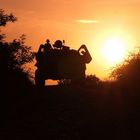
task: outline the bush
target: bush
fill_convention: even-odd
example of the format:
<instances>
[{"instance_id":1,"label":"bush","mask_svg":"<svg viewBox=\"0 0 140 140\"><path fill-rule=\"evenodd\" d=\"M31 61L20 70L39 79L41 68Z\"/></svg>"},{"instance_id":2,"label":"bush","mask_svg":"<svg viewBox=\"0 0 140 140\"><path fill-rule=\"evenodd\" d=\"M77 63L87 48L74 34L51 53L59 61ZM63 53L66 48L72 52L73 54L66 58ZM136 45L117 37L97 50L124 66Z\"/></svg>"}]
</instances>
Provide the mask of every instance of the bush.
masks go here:
<instances>
[{"instance_id":1,"label":"bush","mask_svg":"<svg viewBox=\"0 0 140 140\"><path fill-rule=\"evenodd\" d=\"M1 33L0 36L0 76L1 88L4 88L4 90L8 90L12 93L12 89L15 90L19 89L20 92L20 89L24 89L27 87L32 85L31 81L28 78L28 74L24 72L24 65L32 61L33 61L34 55L35 54L31 51L31 47L26 45L25 44L25 35L22 35L18 38L20 39L15 39L11 42L9 42L5 41L6 36L5 35ZM5 14L5 12L4 11L0 9L0 27L5 27L7 24L7 22L15 22L17 18L12 14Z\"/></svg>"},{"instance_id":2,"label":"bush","mask_svg":"<svg viewBox=\"0 0 140 140\"><path fill-rule=\"evenodd\" d=\"M135 87L139 87L140 78L139 74L140 70L140 52L136 53L131 53L127 59L121 64L114 68L111 74L111 78L112 77L116 80L121 84L127 86L127 88L133 87L137 88Z\"/></svg>"}]
</instances>

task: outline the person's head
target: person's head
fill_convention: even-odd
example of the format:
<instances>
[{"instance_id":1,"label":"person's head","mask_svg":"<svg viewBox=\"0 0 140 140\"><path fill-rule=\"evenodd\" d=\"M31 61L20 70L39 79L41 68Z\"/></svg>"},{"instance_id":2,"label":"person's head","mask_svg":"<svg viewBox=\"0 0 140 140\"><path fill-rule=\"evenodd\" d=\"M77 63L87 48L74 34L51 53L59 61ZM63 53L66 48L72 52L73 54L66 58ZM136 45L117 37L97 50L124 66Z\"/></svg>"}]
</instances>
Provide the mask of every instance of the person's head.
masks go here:
<instances>
[{"instance_id":1,"label":"person's head","mask_svg":"<svg viewBox=\"0 0 140 140\"><path fill-rule=\"evenodd\" d=\"M56 40L54 44L52 45L57 48L62 48L63 44L62 46L62 41L60 40Z\"/></svg>"},{"instance_id":2,"label":"person's head","mask_svg":"<svg viewBox=\"0 0 140 140\"><path fill-rule=\"evenodd\" d=\"M45 41L48 43L51 41L48 39Z\"/></svg>"}]
</instances>

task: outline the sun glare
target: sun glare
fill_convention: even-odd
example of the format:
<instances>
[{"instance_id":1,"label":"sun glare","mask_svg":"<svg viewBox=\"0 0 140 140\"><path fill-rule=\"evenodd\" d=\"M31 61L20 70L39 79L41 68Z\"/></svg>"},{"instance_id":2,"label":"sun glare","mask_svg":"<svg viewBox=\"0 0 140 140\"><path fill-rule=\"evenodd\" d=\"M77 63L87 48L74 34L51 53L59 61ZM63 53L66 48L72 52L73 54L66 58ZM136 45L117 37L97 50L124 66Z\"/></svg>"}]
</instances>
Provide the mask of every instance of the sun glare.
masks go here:
<instances>
[{"instance_id":1,"label":"sun glare","mask_svg":"<svg viewBox=\"0 0 140 140\"><path fill-rule=\"evenodd\" d=\"M111 39L107 39L104 43L103 52L104 57L109 63L114 64L115 64L120 62L124 59L126 51L126 45L124 41L122 39L118 38L109 38Z\"/></svg>"}]
</instances>

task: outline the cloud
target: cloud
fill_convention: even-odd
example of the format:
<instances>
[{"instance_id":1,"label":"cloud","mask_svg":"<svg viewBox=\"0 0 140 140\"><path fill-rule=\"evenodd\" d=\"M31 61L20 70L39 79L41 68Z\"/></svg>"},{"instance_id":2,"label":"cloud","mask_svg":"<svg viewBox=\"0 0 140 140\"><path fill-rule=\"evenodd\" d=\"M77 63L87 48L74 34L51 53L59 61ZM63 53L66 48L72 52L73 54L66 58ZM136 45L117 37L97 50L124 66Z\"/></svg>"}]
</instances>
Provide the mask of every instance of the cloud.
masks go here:
<instances>
[{"instance_id":1,"label":"cloud","mask_svg":"<svg viewBox=\"0 0 140 140\"><path fill-rule=\"evenodd\" d=\"M97 20L90 20L82 19L78 19L80 20L75 20L75 22L86 24L92 24L99 23L99 21Z\"/></svg>"}]
</instances>

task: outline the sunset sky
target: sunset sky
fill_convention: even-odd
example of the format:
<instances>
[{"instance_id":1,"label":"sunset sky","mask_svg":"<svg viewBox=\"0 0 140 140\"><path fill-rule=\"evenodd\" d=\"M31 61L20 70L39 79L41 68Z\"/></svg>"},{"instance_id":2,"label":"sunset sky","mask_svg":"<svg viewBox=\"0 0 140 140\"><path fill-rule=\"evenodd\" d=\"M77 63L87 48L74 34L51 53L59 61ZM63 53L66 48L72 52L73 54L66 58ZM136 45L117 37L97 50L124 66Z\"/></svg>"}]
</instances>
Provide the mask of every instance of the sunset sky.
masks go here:
<instances>
[{"instance_id":1,"label":"sunset sky","mask_svg":"<svg viewBox=\"0 0 140 140\"><path fill-rule=\"evenodd\" d=\"M107 74L111 71L108 70L116 64L116 62L113 63L104 56L106 55L104 51L108 51L107 50L106 46L109 46L113 41L118 45L122 46L124 50L124 57L129 53L127 52L134 50L134 46L140 46L140 0L83 0L31 0L27 1L23 0L0 0L1 9L4 9L6 13L12 13L19 19L15 24L9 24L5 29L4 27L2 31L7 34L7 39L11 41L12 39L17 38L22 34L26 34L27 36L26 44L30 45L36 51L41 43L44 43L47 38L49 38L52 44L57 39L65 40L66 44L72 48L77 49L83 44L86 44L88 48L91 53L93 59L91 63L87 67L86 74L95 74L101 78L106 78ZM113 55L109 55L111 60L113 59ZM113 52L115 56L117 50Z\"/></svg>"}]
</instances>

